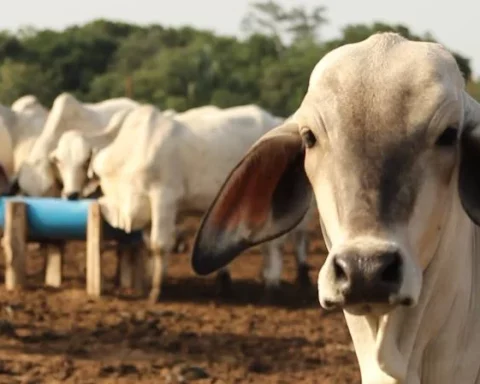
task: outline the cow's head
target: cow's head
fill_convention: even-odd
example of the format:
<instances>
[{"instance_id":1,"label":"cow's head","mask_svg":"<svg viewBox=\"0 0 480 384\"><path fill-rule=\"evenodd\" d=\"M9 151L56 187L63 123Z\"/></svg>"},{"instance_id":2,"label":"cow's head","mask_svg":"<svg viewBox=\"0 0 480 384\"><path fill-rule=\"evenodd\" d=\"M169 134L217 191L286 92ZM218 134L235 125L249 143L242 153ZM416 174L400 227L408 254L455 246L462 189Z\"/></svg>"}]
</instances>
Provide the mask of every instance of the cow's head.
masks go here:
<instances>
[{"instance_id":1,"label":"cow's head","mask_svg":"<svg viewBox=\"0 0 480 384\"><path fill-rule=\"evenodd\" d=\"M49 155L49 159L52 164L57 170L63 184L62 197L71 200L75 200L82 196L82 191L87 183L87 172L92 158L93 150L89 142L84 137L81 132L75 131L67 131L61 137L56 147Z\"/></svg>"},{"instance_id":2,"label":"cow's head","mask_svg":"<svg viewBox=\"0 0 480 384\"><path fill-rule=\"evenodd\" d=\"M386 33L373 36L362 42L341 47L326 55L312 72L308 91L301 106L291 121L267 133L250 150L228 177L204 218L198 231L193 249L192 264L197 274L208 274L224 266L248 247L281 235L295 226L307 211L313 191L320 214L322 231L330 252L319 274L319 301L324 308L341 307L354 314L387 313L397 306L414 306L418 301L422 285L422 272L429 263L439 241L452 205L460 198L464 209L474 222L480 223L480 179L475 172L480 156L476 146L480 144L480 106L465 93L462 76L452 55L438 44L407 41L398 35Z\"/></svg>"}]
</instances>

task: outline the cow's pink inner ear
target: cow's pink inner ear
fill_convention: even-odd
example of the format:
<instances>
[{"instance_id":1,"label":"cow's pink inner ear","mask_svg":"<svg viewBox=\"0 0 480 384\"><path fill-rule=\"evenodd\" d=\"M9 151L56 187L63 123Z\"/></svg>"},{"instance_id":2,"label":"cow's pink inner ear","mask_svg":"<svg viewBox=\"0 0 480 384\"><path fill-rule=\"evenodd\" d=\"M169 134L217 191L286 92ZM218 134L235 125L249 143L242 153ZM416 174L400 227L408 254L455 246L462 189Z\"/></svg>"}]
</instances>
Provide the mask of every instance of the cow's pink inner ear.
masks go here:
<instances>
[{"instance_id":1,"label":"cow's pink inner ear","mask_svg":"<svg viewBox=\"0 0 480 384\"><path fill-rule=\"evenodd\" d=\"M210 220L213 225L228 230L234 230L244 224L249 230L259 230L266 223L271 211L273 194L282 176L289 164L295 157L301 147L301 141L297 138L287 135L272 138L261 143L249 153L231 174L222 189L210 212Z\"/></svg>"}]
</instances>

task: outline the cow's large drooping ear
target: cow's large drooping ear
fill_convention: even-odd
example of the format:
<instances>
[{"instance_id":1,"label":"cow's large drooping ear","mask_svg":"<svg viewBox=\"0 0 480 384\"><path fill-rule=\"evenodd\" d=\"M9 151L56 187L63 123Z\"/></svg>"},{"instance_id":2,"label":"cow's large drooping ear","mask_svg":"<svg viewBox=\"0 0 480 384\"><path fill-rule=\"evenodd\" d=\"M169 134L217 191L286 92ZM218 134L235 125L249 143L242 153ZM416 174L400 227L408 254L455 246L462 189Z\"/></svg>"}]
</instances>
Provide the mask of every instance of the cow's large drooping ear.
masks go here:
<instances>
[{"instance_id":1,"label":"cow's large drooping ear","mask_svg":"<svg viewBox=\"0 0 480 384\"><path fill-rule=\"evenodd\" d=\"M205 275L224 267L240 253L248 248L279 236L296 226L306 214L312 199L312 190L304 169L304 149L297 125L290 122L272 130L257 141L230 174L203 219L196 235L192 252L192 267L197 274Z\"/></svg>"},{"instance_id":2,"label":"cow's large drooping ear","mask_svg":"<svg viewBox=\"0 0 480 384\"><path fill-rule=\"evenodd\" d=\"M463 207L470 218L476 225L480 225L480 174L477 167L480 163L480 105L475 100L465 93L465 111L464 124L461 135L460 150L459 187L459 193Z\"/></svg>"}]
</instances>

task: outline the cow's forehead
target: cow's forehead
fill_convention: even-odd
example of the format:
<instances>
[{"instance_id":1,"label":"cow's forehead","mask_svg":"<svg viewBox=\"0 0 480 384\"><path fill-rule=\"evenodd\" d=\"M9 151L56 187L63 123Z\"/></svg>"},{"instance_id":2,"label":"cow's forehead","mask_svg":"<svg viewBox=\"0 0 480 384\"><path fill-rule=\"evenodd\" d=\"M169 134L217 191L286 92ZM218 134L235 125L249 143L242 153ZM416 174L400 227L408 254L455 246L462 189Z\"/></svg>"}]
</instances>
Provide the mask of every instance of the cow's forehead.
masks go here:
<instances>
[{"instance_id":1,"label":"cow's forehead","mask_svg":"<svg viewBox=\"0 0 480 384\"><path fill-rule=\"evenodd\" d=\"M396 34L387 33L373 36L362 42L343 46L327 54L317 65L312 72L308 91L302 106L310 113L320 113L326 130L331 129L372 131L381 136L383 132L390 137L395 133L404 134L427 124L440 107L449 103L460 103L463 86L463 79L453 56L440 45L432 43L409 41Z\"/></svg>"},{"instance_id":2,"label":"cow's forehead","mask_svg":"<svg viewBox=\"0 0 480 384\"><path fill-rule=\"evenodd\" d=\"M324 157L328 170L321 174L329 174L336 198L342 201L339 211L340 218L348 223L351 231L364 232L391 222L406 221L413 210L423 171L422 162L417 161L434 137L450 123L455 124L451 119L460 117L463 83L463 79L453 57L438 44L411 42L393 34L376 35L360 43L342 47L320 62L312 73L309 89L302 105L295 117L297 123L316 129L321 141L325 136L330 144L317 146L320 150L329 148L332 156Z\"/></svg>"},{"instance_id":3,"label":"cow's forehead","mask_svg":"<svg viewBox=\"0 0 480 384\"><path fill-rule=\"evenodd\" d=\"M73 134L68 134L70 132L66 132L61 138L58 143L57 150L58 154L64 157L70 157L74 158L79 157L84 157L89 151L89 147L86 141L79 135L75 132L71 132Z\"/></svg>"},{"instance_id":4,"label":"cow's forehead","mask_svg":"<svg viewBox=\"0 0 480 384\"><path fill-rule=\"evenodd\" d=\"M369 38L357 43L347 44L331 51L318 62L311 74L309 84L309 91L314 90L325 77L335 76L342 81L352 80L362 75L366 76L370 75L379 79L387 79L397 86L404 83L438 79L440 77L449 77L451 81L462 83L462 77L454 58L444 47L437 43L413 41L406 39L396 33L382 33L373 35ZM391 74L404 73L403 77L392 77Z\"/></svg>"}]
</instances>

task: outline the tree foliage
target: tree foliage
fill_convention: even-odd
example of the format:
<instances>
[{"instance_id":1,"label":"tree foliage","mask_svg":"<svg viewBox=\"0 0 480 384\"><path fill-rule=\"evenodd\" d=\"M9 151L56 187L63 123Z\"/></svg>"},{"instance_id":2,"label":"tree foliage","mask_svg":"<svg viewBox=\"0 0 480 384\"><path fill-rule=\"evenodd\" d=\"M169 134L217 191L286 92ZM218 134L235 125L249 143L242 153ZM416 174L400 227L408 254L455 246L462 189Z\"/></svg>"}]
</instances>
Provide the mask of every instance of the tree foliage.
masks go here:
<instances>
[{"instance_id":1,"label":"tree foliage","mask_svg":"<svg viewBox=\"0 0 480 384\"><path fill-rule=\"evenodd\" d=\"M299 5L286 9L271 0L253 3L249 12L241 24L247 33L244 39L216 35L212 32L186 27L174 29L156 25L142 26L100 19L81 26L73 26L59 32L47 29L38 30L28 26L16 32L0 32L0 103L9 104L26 93L35 94L45 106L50 106L57 95L65 91L71 92L83 101L94 102L109 98L128 95L140 101L152 103L163 109L173 108L179 111L206 104L213 104L223 107L249 103L256 103L278 115L289 116L298 106L306 90L310 73L320 58L332 49L345 44L359 41L379 31L395 31L411 39L435 41L431 35L416 36L405 25L388 25L380 23L350 25L345 27L337 39L326 41L321 40L321 29L327 22L325 7L308 8ZM466 79L470 80L471 72L469 59L453 52ZM480 84L470 81L467 88L475 97L480 98Z\"/></svg>"},{"instance_id":2,"label":"tree foliage","mask_svg":"<svg viewBox=\"0 0 480 384\"><path fill-rule=\"evenodd\" d=\"M280 48L286 41L290 40L293 45L310 45L319 41L319 36L320 28L329 21L324 15L326 11L325 7L321 6L316 6L309 10L301 5L293 7L289 9L285 9L272 0L267 0L263 2L255 2L251 4L251 9L242 20L242 28L248 33L262 33L272 37Z\"/></svg>"}]
</instances>

